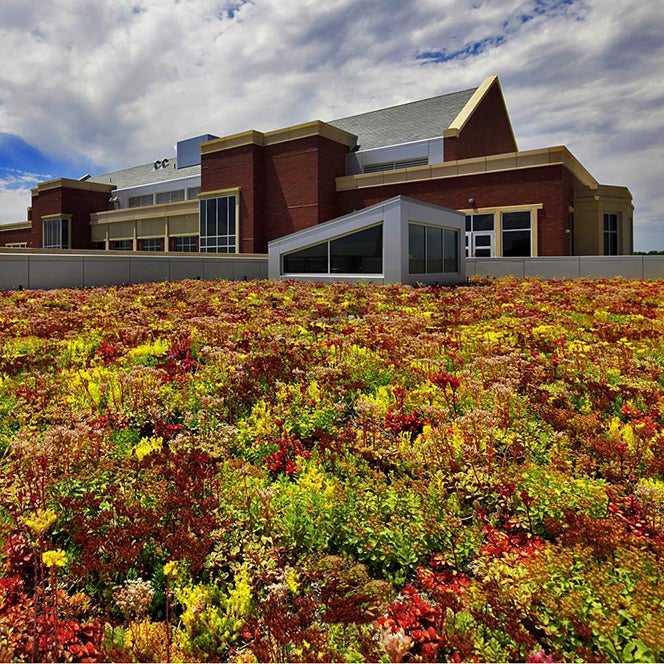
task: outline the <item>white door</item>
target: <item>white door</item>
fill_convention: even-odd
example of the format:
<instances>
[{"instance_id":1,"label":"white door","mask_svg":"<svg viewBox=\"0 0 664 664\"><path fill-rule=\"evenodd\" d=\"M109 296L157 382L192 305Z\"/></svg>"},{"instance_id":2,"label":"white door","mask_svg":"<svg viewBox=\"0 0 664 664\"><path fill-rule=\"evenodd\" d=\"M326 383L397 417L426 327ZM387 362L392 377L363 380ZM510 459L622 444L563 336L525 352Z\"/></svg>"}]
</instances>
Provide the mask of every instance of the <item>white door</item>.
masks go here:
<instances>
[{"instance_id":1,"label":"white door","mask_svg":"<svg viewBox=\"0 0 664 664\"><path fill-rule=\"evenodd\" d=\"M466 234L466 244L467 256L480 258L491 257L495 256L495 232L473 232Z\"/></svg>"}]
</instances>

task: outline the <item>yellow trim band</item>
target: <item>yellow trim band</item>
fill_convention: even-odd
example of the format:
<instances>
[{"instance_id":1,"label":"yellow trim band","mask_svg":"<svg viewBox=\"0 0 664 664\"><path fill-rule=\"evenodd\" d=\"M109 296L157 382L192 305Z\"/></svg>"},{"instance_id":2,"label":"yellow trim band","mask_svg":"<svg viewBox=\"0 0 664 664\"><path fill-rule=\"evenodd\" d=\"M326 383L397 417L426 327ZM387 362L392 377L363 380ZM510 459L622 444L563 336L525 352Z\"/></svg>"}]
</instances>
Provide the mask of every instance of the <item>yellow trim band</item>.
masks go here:
<instances>
[{"instance_id":1,"label":"yellow trim band","mask_svg":"<svg viewBox=\"0 0 664 664\"><path fill-rule=\"evenodd\" d=\"M234 195L239 196L241 189L239 186L234 188L230 188L218 190L202 192L198 194L198 199L203 199L224 196Z\"/></svg>"},{"instance_id":2,"label":"yellow trim band","mask_svg":"<svg viewBox=\"0 0 664 664\"><path fill-rule=\"evenodd\" d=\"M57 219L64 219L71 220L73 216L72 214L65 214L59 213L61 214L55 214L45 215L41 217L42 221L46 220Z\"/></svg>"},{"instance_id":3,"label":"yellow trim band","mask_svg":"<svg viewBox=\"0 0 664 664\"><path fill-rule=\"evenodd\" d=\"M264 133L256 130L251 130L201 143L201 154L204 155L248 145L266 146L314 136L320 136L352 148L355 144L358 137L319 120L309 122Z\"/></svg>"},{"instance_id":4,"label":"yellow trim band","mask_svg":"<svg viewBox=\"0 0 664 664\"><path fill-rule=\"evenodd\" d=\"M599 184L592 176L569 151L564 145L554 147L520 152L508 153L421 166L412 167L380 172L340 177L336 179L336 191L343 191L419 181L424 181L515 170L554 165L563 165L582 183L592 189L597 189Z\"/></svg>"}]
</instances>

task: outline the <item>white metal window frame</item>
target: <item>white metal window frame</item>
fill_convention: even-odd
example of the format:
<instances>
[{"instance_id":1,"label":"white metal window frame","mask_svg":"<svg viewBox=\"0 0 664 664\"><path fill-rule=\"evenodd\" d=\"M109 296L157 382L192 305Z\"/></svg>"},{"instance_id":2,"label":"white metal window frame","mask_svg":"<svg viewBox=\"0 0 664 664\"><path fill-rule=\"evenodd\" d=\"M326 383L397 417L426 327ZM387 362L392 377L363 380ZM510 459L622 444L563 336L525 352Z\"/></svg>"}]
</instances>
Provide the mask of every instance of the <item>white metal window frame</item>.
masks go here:
<instances>
[{"instance_id":1,"label":"white metal window frame","mask_svg":"<svg viewBox=\"0 0 664 664\"><path fill-rule=\"evenodd\" d=\"M206 193L199 196L199 253L224 253L235 254L239 252L239 189L234 189ZM208 203L214 199L217 203L217 216L219 211L219 202L222 198L227 200L226 207L227 213L225 225L228 233L219 233L219 219L216 220L216 235L207 235L207 223ZM233 232L230 232L230 209L234 210Z\"/></svg>"},{"instance_id":2,"label":"white metal window frame","mask_svg":"<svg viewBox=\"0 0 664 664\"><path fill-rule=\"evenodd\" d=\"M51 215L42 218L42 247L48 249L67 249L71 248L71 215Z\"/></svg>"},{"instance_id":3,"label":"white metal window frame","mask_svg":"<svg viewBox=\"0 0 664 664\"><path fill-rule=\"evenodd\" d=\"M542 209L543 205L539 203L532 203L532 204L509 206L463 209L458 210L467 216L490 214L494 214L494 234L492 246L492 256L502 257L503 253L502 249L503 245L502 240L503 233L502 220L502 214L509 212L530 212L530 257L537 257L538 253L537 247L538 243L538 210ZM466 231L466 257L472 258L474 256L469 249L472 245L472 241L468 241L470 232ZM480 233L488 232L490 231L476 231Z\"/></svg>"}]
</instances>

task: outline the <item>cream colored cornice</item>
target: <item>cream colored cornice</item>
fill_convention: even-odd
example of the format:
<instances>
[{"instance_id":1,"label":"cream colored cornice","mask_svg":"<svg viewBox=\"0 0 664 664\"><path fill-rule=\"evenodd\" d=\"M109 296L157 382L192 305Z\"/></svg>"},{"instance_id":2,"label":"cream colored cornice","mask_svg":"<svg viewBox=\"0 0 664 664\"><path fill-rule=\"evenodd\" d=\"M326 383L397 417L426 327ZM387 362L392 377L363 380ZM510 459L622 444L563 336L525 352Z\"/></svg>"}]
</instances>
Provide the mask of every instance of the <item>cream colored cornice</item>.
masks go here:
<instances>
[{"instance_id":1,"label":"cream colored cornice","mask_svg":"<svg viewBox=\"0 0 664 664\"><path fill-rule=\"evenodd\" d=\"M135 208L126 208L92 213L90 216L90 224L115 223L126 221L161 218L179 216L189 214L197 214L199 209L199 200L189 200L171 203L167 203Z\"/></svg>"},{"instance_id":2,"label":"cream colored cornice","mask_svg":"<svg viewBox=\"0 0 664 664\"><path fill-rule=\"evenodd\" d=\"M33 194L48 190L60 188L78 189L82 190L109 193L116 189L116 185L69 179L67 178L61 178L39 183L37 187L32 189Z\"/></svg>"},{"instance_id":3,"label":"cream colored cornice","mask_svg":"<svg viewBox=\"0 0 664 664\"><path fill-rule=\"evenodd\" d=\"M247 145L264 145L264 134L255 130L251 130L244 132L200 143L201 155L203 155Z\"/></svg>"},{"instance_id":4,"label":"cream colored cornice","mask_svg":"<svg viewBox=\"0 0 664 664\"><path fill-rule=\"evenodd\" d=\"M320 136L352 148L355 144L358 137L319 120L309 122L264 133L253 130L201 143L201 154L204 155L248 145L266 146L314 136Z\"/></svg>"},{"instance_id":5,"label":"cream colored cornice","mask_svg":"<svg viewBox=\"0 0 664 664\"><path fill-rule=\"evenodd\" d=\"M74 216L72 214L68 214L58 213L59 214L54 214L44 215L41 217L43 222L43 220L56 219L70 219Z\"/></svg>"},{"instance_id":6,"label":"cream colored cornice","mask_svg":"<svg viewBox=\"0 0 664 664\"><path fill-rule=\"evenodd\" d=\"M424 166L412 167L374 173L340 177L336 179L336 190L341 191L388 185L396 185L419 181L425 181L533 168L554 165L563 165L582 183L592 189L596 189L600 185L564 146L554 147L446 162Z\"/></svg>"},{"instance_id":7,"label":"cream colored cornice","mask_svg":"<svg viewBox=\"0 0 664 664\"><path fill-rule=\"evenodd\" d=\"M497 86L500 96L506 109L504 98L498 77L495 75L486 78L475 91L463 108L449 126L443 133L444 138L458 138L462 130L472 115L493 86ZM508 121L512 138L516 147L516 140L509 116L507 113Z\"/></svg>"},{"instance_id":8,"label":"cream colored cornice","mask_svg":"<svg viewBox=\"0 0 664 664\"><path fill-rule=\"evenodd\" d=\"M241 189L240 187L235 187L231 188L227 188L218 190L207 191L199 193L198 196L199 199L203 199L215 197L226 196L234 195L239 196Z\"/></svg>"},{"instance_id":9,"label":"cream colored cornice","mask_svg":"<svg viewBox=\"0 0 664 664\"><path fill-rule=\"evenodd\" d=\"M498 210L501 212L511 212L525 210L539 210L544 208L543 203L525 203L525 204L502 206L497 206L477 208L461 208L456 211L460 212L466 214L466 215L492 213Z\"/></svg>"},{"instance_id":10,"label":"cream colored cornice","mask_svg":"<svg viewBox=\"0 0 664 664\"><path fill-rule=\"evenodd\" d=\"M32 227L32 222L28 221L22 222L14 222L0 225L0 233L9 231L30 230Z\"/></svg>"}]
</instances>

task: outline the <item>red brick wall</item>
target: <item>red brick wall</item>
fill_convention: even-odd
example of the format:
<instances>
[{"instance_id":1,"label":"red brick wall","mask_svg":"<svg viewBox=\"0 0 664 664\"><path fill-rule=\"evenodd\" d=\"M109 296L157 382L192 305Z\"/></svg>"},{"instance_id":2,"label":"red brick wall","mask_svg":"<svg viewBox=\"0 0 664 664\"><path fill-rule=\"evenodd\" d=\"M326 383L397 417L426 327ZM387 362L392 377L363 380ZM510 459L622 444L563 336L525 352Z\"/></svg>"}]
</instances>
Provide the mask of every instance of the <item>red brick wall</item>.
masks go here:
<instances>
[{"instance_id":1,"label":"red brick wall","mask_svg":"<svg viewBox=\"0 0 664 664\"><path fill-rule=\"evenodd\" d=\"M29 247L42 248L42 224L41 220L42 214L49 214L49 212L42 213L42 197L39 193L35 194L33 192L31 207L32 209L31 214L32 226L29 243ZM57 214L57 209L60 204L60 199L53 196L43 199L45 209L56 208L53 214Z\"/></svg>"},{"instance_id":2,"label":"red brick wall","mask_svg":"<svg viewBox=\"0 0 664 664\"><path fill-rule=\"evenodd\" d=\"M9 243L16 243L27 242L30 247L31 235L31 229L17 230L3 230L0 225L0 246L5 246Z\"/></svg>"},{"instance_id":3,"label":"red brick wall","mask_svg":"<svg viewBox=\"0 0 664 664\"><path fill-rule=\"evenodd\" d=\"M77 189L72 189L65 187L63 191L63 213L73 215L71 222L71 248L81 249L92 248L90 224L90 213L109 210L109 192L88 191Z\"/></svg>"},{"instance_id":4,"label":"red brick wall","mask_svg":"<svg viewBox=\"0 0 664 664\"><path fill-rule=\"evenodd\" d=\"M109 209L109 193L82 189L61 186L40 191L32 200L32 217L33 222L29 246L40 249L43 245L42 231L42 217L50 215L60 214L72 215L71 222L71 248L80 249L92 248L90 230L90 213Z\"/></svg>"},{"instance_id":5,"label":"red brick wall","mask_svg":"<svg viewBox=\"0 0 664 664\"><path fill-rule=\"evenodd\" d=\"M562 166L553 165L534 168L402 184L339 192L335 217L381 202L397 195L402 195L454 209L468 209L468 198L475 198L475 207L484 208L538 203L543 206L538 215L538 254L544 256L569 255L569 238L565 231L568 226L568 207L572 199L574 178Z\"/></svg>"},{"instance_id":6,"label":"red brick wall","mask_svg":"<svg viewBox=\"0 0 664 664\"><path fill-rule=\"evenodd\" d=\"M252 144L222 151L202 155L201 164L201 192L206 192L240 187L240 243L239 252L244 253L253 253L264 242L262 225L256 222L264 217L263 197L264 165L264 147Z\"/></svg>"},{"instance_id":7,"label":"red brick wall","mask_svg":"<svg viewBox=\"0 0 664 664\"><path fill-rule=\"evenodd\" d=\"M494 83L473 113L461 131L458 138L444 138L444 160L449 161L496 154L508 153L517 151L517 146L512 132L507 110L498 84Z\"/></svg>"},{"instance_id":8,"label":"red brick wall","mask_svg":"<svg viewBox=\"0 0 664 664\"><path fill-rule=\"evenodd\" d=\"M345 157L348 147L317 135L266 146L249 145L202 155L202 192L240 187L240 252L267 253L267 241L322 222L334 216L336 190L335 179L345 174Z\"/></svg>"},{"instance_id":9,"label":"red brick wall","mask_svg":"<svg viewBox=\"0 0 664 664\"><path fill-rule=\"evenodd\" d=\"M335 178L345 175L345 156L348 150L346 146L320 136L314 136L268 146L266 150L265 188L266 192L266 217L269 221L266 236L268 241L317 224L334 217L336 189Z\"/></svg>"}]
</instances>

